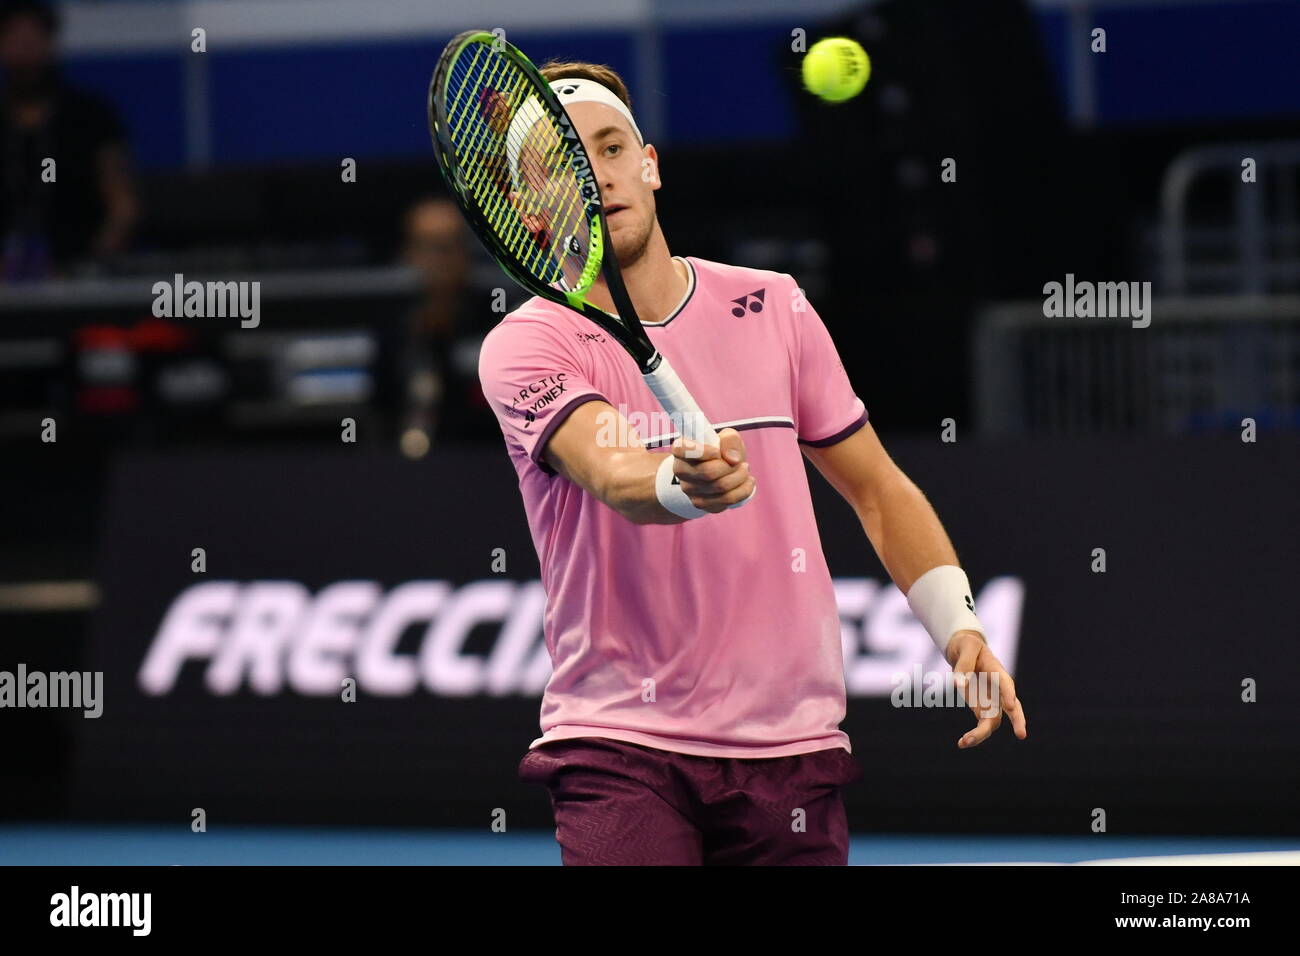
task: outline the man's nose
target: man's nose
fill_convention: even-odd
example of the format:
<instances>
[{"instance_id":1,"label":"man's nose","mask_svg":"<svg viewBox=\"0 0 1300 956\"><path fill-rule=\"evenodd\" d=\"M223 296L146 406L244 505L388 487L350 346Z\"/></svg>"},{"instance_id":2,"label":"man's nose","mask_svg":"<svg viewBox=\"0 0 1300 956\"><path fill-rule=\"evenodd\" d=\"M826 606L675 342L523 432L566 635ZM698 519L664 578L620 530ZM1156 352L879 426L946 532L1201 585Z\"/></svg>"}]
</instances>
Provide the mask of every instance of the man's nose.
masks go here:
<instances>
[{"instance_id":1,"label":"man's nose","mask_svg":"<svg viewBox=\"0 0 1300 956\"><path fill-rule=\"evenodd\" d=\"M608 188L610 184L610 180L603 162L593 159L592 164L593 171L598 183L602 189Z\"/></svg>"}]
</instances>

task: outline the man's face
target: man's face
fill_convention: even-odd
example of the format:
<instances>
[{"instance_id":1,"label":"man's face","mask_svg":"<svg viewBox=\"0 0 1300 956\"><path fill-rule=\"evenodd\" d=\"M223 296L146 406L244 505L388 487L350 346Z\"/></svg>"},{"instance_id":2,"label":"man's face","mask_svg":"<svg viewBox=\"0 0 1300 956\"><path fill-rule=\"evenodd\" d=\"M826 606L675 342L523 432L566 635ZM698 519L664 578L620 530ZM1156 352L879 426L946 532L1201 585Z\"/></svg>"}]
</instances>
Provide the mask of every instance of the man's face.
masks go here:
<instances>
[{"instance_id":1,"label":"man's face","mask_svg":"<svg viewBox=\"0 0 1300 956\"><path fill-rule=\"evenodd\" d=\"M20 15L13 17L0 35L0 64L11 81L22 83L42 75L52 63L54 58L53 38L45 29L41 22L32 16Z\"/></svg>"},{"instance_id":2,"label":"man's face","mask_svg":"<svg viewBox=\"0 0 1300 956\"><path fill-rule=\"evenodd\" d=\"M591 161L601 189L606 220L619 266L625 268L633 264L643 255L656 223L656 207L654 193L660 186L656 151L652 145L641 146L624 117L614 109L601 103L583 102L566 106Z\"/></svg>"},{"instance_id":3,"label":"man's face","mask_svg":"<svg viewBox=\"0 0 1300 956\"><path fill-rule=\"evenodd\" d=\"M421 273L427 288L436 290L456 288L462 284L468 272L470 261L466 241L464 224L457 208L450 201L439 200L419 204L408 214L404 261Z\"/></svg>"}]
</instances>

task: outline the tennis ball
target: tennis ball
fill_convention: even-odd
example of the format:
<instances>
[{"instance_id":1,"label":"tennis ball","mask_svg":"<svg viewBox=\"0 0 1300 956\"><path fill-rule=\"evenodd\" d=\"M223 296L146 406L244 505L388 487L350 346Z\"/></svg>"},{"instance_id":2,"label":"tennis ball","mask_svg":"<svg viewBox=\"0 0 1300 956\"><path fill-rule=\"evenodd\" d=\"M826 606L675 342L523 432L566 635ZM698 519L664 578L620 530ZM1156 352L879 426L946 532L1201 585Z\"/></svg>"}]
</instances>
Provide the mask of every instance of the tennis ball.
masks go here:
<instances>
[{"instance_id":1,"label":"tennis ball","mask_svg":"<svg viewBox=\"0 0 1300 956\"><path fill-rule=\"evenodd\" d=\"M846 37L834 37L820 40L809 49L802 62L802 77L805 88L825 101L835 103L843 102L857 95L864 87L870 75L871 67L868 55L859 43Z\"/></svg>"}]
</instances>

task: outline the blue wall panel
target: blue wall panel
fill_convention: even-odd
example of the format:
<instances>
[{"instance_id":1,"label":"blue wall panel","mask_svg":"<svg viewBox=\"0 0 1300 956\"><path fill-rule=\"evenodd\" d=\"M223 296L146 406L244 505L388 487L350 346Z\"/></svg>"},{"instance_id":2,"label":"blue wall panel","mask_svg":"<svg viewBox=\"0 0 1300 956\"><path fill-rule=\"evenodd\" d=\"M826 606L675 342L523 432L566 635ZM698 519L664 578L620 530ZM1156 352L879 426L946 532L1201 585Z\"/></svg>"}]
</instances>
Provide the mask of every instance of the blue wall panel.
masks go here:
<instances>
[{"instance_id":1,"label":"blue wall panel","mask_svg":"<svg viewBox=\"0 0 1300 956\"><path fill-rule=\"evenodd\" d=\"M137 55L128 57L83 57L65 62L65 75L70 82L105 99L113 105L128 128L135 162L139 168L166 168L181 165L186 161L183 61L176 55Z\"/></svg>"},{"instance_id":2,"label":"blue wall panel","mask_svg":"<svg viewBox=\"0 0 1300 956\"><path fill-rule=\"evenodd\" d=\"M1099 114L1103 122L1121 124L1300 116L1300 2L1243 2L1207 5L1192 4L1173 9L1166 6L1107 10L1095 18L1107 31L1108 53L1094 55L1097 68Z\"/></svg>"},{"instance_id":3,"label":"blue wall panel","mask_svg":"<svg viewBox=\"0 0 1300 956\"><path fill-rule=\"evenodd\" d=\"M393 43L258 48L208 53L212 154L218 164L315 161L332 162L343 156L395 158L427 156L430 148L424 114L427 83L443 41L439 38ZM1240 0L1233 3L1100 6L1093 19L1108 30L1108 53L1092 55L1098 124L1153 124L1300 116L1300 73L1295 46L1300 34L1300 1ZM788 24L744 22L722 26L665 28L661 36L662 67L657 89L642 89L636 69L636 38L629 30L510 34L539 63L551 57L605 62L626 76L641 114L655 97L665 119L668 144L781 140L795 134L794 96L780 54L789 42ZM69 59L69 77L115 102L130 127L138 162L143 168L176 167L185 161L184 58L174 55L142 54ZM1040 34L1064 104L1070 103L1069 17L1058 8L1039 9Z\"/></svg>"},{"instance_id":4,"label":"blue wall panel","mask_svg":"<svg viewBox=\"0 0 1300 956\"><path fill-rule=\"evenodd\" d=\"M422 42L244 51L233 54L213 54L211 77L215 160L230 163L291 161L353 157L394 157L432 155L426 113L427 87L442 45ZM538 63L549 56L596 58L630 70L630 40L613 35L605 42L590 33L579 41L550 37L515 37Z\"/></svg>"},{"instance_id":5,"label":"blue wall panel","mask_svg":"<svg viewBox=\"0 0 1300 956\"><path fill-rule=\"evenodd\" d=\"M733 140L767 140L787 138L795 133L794 104L788 78L782 76L781 52L790 44L789 28L783 24L758 26L666 31L664 39L665 60L664 79L666 90L669 139L674 142L713 142Z\"/></svg>"}]
</instances>

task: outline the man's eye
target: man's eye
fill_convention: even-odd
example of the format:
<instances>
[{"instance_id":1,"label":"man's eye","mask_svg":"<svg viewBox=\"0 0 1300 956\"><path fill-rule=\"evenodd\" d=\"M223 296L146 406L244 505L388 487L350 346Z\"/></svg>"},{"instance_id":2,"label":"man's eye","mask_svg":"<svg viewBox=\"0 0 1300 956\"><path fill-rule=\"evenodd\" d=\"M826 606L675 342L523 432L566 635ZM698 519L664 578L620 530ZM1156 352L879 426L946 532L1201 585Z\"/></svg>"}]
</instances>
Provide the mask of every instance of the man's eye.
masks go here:
<instances>
[{"instance_id":1,"label":"man's eye","mask_svg":"<svg viewBox=\"0 0 1300 956\"><path fill-rule=\"evenodd\" d=\"M617 144L610 144L606 149L607 153L610 151L617 151L621 149L621 146Z\"/></svg>"}]
</instances>

